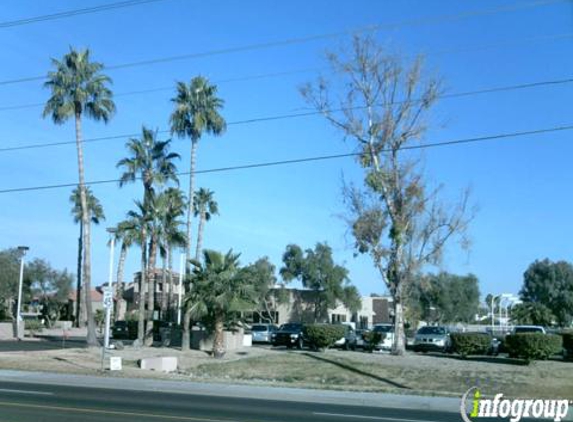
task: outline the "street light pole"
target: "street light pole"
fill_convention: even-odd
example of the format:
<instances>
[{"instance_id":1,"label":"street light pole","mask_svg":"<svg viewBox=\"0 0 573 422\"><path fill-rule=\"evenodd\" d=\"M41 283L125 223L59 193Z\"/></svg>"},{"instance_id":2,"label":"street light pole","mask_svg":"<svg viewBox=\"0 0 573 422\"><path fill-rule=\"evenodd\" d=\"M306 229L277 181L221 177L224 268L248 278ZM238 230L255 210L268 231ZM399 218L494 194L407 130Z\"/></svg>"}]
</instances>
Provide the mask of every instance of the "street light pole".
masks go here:
<instances>
[{"instance_id":1,"label":"street light pole","mask_svg":"<svg viewBox=\"0 0 573 422\"><path fill-rule=\"evenodd\" d=\"M26 252L30 249L26 246L20 246L17 248L21 254L20 271L19 276L18 299L17 309L16 324L17 329L16 330L17 337L20 341L22 339L23 335L21 328L22 316L21 317L22 299L23 282L24 264L24 260Z\"/></svg>"}]
</instances>

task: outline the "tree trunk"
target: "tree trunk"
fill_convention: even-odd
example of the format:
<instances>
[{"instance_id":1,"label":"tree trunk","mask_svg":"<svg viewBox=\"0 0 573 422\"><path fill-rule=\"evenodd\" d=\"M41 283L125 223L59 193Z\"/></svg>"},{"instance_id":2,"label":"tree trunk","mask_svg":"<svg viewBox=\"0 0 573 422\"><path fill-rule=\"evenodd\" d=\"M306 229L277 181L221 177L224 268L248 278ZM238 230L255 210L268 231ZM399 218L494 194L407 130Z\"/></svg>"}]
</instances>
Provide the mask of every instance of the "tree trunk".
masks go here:
<instances>
[{"instance_id":1,"label":"tree trunk","mask_svg":"<svg viewBox=\"0 0 573 422\"><path fill-rule=\"evenodd\" d=\"M145 345L150 347L153 343L153 317L155 306L155 286L156 276L155 269L157 250L157 243L156 234L152 232L149 244L149 253L148 268L147 283L148 287L147 294L148 292L147 301L147 325L145 333Z\"/></svg>"},{"instance_id":2,"label":"tree trunk","mask_svg":"<svg viewBox=\"0 0 573 422\"><path fill-rule=\"evenodd\" d=\"M191 315L190 313L187 309L184 314L183 323L182 341L181 350L184 351L189 351L190 347L190 329Z\"/></svg>"},{"instance_id":3,"label":"tree trunk","mask_svg":"<svg viewBox=\"0 0 573 422\"><path fill-rule=\"evenodd\" d=\"M397 355L403 355L406 349L405 338L404 324L403 309L402 299L398 297L394 299L394 342L392 350L392 354Z\"/></svg>"},{"instance_id":4,"label":"tree trunk","mask_svg":"<svg viewBox=\"0 0 573 422\"><path fill-rule=\"evenodd\" d=\"M120 254L117 270L116 293L116 309L114 313L114 321L117 321L119 318L120 309L122 308L123 296L123 282L125 264L128 248L126 244L122 242Z\"/></svg>"},{"instance_id":5,"label":"tree trunk","mask_svg":"<svg viewBox=\"0 0 573 422\"><path fill-rule=\"evenodd\" d=\"M167 288L167 257L163 255L162 260L162 278L161 301L161 320L166 321L168 295Z\"/></svg>"},{"instance_id":6,"label":"tree trunk","mask_svg":"<svg viewBox=\"0 0 573 422\"><path fill-rule=\"evenodd\" d=\"M83 260L83 272L85 304L87 324L87 337L86 339L88 346L97 346L98 344L94 317L91 298L91 247L90 224L90 217L87 202L84 174L83 149L82 143L81 120L81 114L76 110L75 119L76 140L78 163L80 198L82 212L83 242L84 255Z\"/></svg>"},{"instance_id":7,"label":"tree trunk","mask_svg":"<svg viewBox=\"0 0 573 422\"><path fill-rule=\"evenodd\" d=\"M143 345L145 334L145 298L146 278L147 264L146 253L147 243L145 226L142 230L141 255L141 269L139 285L138 324L138 341L140 345Z\"/></svg>"},{"instance_id":8,"label":"tree trunk","mask_svg":"<svg viewBox=\"0 0 573 422\"><path fill-rule=\"evenodd\" d=\"M191 139L190 173L189 196L189 200L187 212L186 243L186 261L185 259L186 273L190 274L190 266L192 238L191 239L192 231L192 221L195 187L196 155L198 143L198 139ZM187 342L183 341L182 350L189 350L189 341L190 335L189 331L190 327L190 315L185 313L183 329L183 340L187 339Z\"/></svg>"},{"instance_id":9,"label":"tree trunk","mask_svg":"<svg viewBox=\"0 0 573 422\"><path fill-rule=\"evenodd\" d=\"M174 296L173 291L174 287L173 282L173 272L172 253L172 249L170 245L168 245L167 248L168 273L168 279L169 289L167 306L169 318L170 322L174 320L173 315L173 298Z\"/></svg>"},{"instance_id":10,"label":"tree trunk","mask_svg":"<svg viewBox=\"0 0 573 422\"><path fill-rule=\"evenodd\" d=\"M213 345L213 356L218 359L223 357L225 353L224 337L223 328L224 330L223 318L220 316L216 316L215 329Z\"/></svg>"},{"instance_id":11,"label":"tree trunk","mask_svg":"<svg viewBox=\"0 0 573 422\"><path fill-rule=\"evenodd\" d=\"M200 215L197 237L196 254L195 259L200 262L203 240L203 236L204 228L206 220L206 215L205 211L202 211Z\"/></svg>"},{"instance_id":12,"label":"tree trunk","mask_svg":"<svg viewBox=\"0 0 573 422\"><path fill-rule=\"evenodd\" d=\"M78 328L82 326L84 320L81 313L82 309L81 303L82 275L82 258L83 254L82 250L83 244L83 225L80 220L80 232L78 240L78 248L77 271L76 294L76 301L75 318L74 325Z\"/></svg>"}]
</instances>

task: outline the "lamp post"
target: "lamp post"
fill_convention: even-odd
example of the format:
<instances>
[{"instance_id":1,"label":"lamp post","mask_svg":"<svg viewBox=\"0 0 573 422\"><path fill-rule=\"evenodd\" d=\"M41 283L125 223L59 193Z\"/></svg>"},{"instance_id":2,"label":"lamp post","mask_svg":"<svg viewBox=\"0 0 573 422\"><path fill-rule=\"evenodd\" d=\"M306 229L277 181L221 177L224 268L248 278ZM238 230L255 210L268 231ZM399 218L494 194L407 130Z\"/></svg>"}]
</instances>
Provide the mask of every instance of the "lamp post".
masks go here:
<instances>
[{"instance_id":1,"label":"lamp post","mask_svg":"<svg viewBox=\"0 0 573 422\"><path fill-rule=\"evenodd\" d=\"M20 270L19 276L18 299L17 307L16 326L17 327L16 332L16 337L20 340L22 339L23 335L21 328L22 316L21 317L22 300L23 280L24 264L26 252L30 249L26 246L19 246L17 248L21 255Z\"/></svg>"}]
</instances>

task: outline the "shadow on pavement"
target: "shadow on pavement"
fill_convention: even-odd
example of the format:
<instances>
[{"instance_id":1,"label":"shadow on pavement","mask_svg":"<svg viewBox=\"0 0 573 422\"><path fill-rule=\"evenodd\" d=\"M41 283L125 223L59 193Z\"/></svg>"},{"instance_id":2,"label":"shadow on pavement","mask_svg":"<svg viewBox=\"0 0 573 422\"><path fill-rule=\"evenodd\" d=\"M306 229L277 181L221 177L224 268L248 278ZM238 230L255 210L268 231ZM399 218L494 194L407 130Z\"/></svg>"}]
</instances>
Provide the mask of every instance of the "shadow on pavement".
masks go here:
<instances>
[{"instance_id":1,"label":"shadow on pavement","mask_svg":"<svg viewBox=\"0 0 573 422\"><path fill-rule=\"evenodd\" d=\"M304 352L302 354L313 359L332 364L343 369L375 380L380 381L394 387L402 389L411 389L411 388L402 384L393 381L386 378L375 375L361 370L355 367L333 360L312 353Z\"/></svg>"},{"instance_id":2,"label":"shadow on pavement","mask_svg":"<svg viewBox=\"0 0 573 422\"><path fill-rule=\"evenodd\" d=\"M428 356L438 358L449 359L453 359L461 361L474 362L480 362L496 364L500 364L520 366L527 366L528 364L525 360L519 359L500 356L469 356L465 358L459 355L455 355L433 354L428 354Z\"/></svg>"}]
</instances>

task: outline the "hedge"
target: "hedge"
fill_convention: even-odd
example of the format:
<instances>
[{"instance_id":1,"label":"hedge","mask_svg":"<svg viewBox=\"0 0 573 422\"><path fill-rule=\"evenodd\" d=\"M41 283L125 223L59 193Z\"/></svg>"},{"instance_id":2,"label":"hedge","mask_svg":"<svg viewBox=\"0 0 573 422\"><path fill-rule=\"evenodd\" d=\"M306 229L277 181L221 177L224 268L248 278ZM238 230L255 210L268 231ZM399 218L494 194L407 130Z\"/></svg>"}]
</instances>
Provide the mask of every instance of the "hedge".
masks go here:
<instances>
[{"instance_id":1,"label":"hedge","mask_svg":"<svg viewBox=\"0 0 573 422\"><path fill-rule=\"evenodd\" d=\"M312 347L319 350L322 350L332 346L337 341L345 336L347 328L343 325L321 324L311 324L306 326L305 327L305 339L309 344Z\"/></svg>"},{"instance_id":2,"label":"hedge","mask_svg":"<svg viewBox=\"0 0 573 422\"><path fill-rule=\"evenodd\" d=\"M522 358L529 362L535 360L547 360L551 355L562 353L563 339L560 335L537 333L520 333L516 334L507 335L505 341L505 345L509 353L510 357Z\"/></svg>"},{"instance_id":3,"label":"hedge","mask_svg":"<svg viewBox=\"0 0 573 422\"><path fill-rule=\"evenodd\" d=\"M563 346L565 349L567 353L567 358L571 359L572 357L573 359L573 332L565 332L561 334L563 341Z\"/></svg>"},{"instance_id":4,"label":"hedge","mask_svg":"<svg viewBox=\"0 0 573 422\"><path fill-rule=\"evenodd\" d=\"M481 355L486 354L491 346L492 337L486 333L468 333L451 333L452 347L453 353L457 353L464 357L471 355Z\"/></svg>"},{"instance_id":5,"label":"hedge","mask_svg":"<svg viewBox=\"0 0 573 422\"><path fill-rule=\"evenodd\" d=\"M364 348L366 351L370 352L374 351L376 347L381 341L385 339L386 334L375 331L370 331L365 333L364 333L363 337L366 342Z\"/></svg>"}]
</instances>

